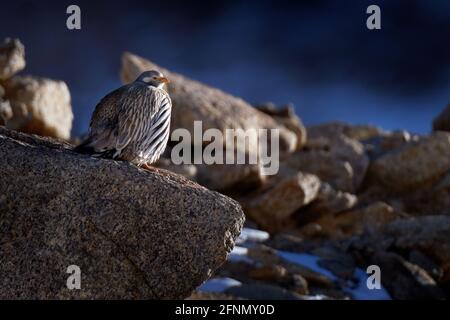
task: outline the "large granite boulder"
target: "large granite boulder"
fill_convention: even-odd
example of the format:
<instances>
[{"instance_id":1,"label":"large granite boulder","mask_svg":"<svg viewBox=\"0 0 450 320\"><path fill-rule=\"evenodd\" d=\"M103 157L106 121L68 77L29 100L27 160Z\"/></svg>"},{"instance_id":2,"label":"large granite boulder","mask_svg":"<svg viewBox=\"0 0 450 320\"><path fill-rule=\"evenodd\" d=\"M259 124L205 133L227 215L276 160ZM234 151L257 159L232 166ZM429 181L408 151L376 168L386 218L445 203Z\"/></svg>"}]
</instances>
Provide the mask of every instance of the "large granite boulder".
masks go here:
<instances>
[{"instance_id":1,"label":"large granite boulder","mask_svg":"<svg viewBox=\"0 0 450 320\"><path fill-rule=\"evenodd\" d=\"M183 177L161 169L143 170L128 163L96 158L72 152L70 145L58 143L48 138L40 138L0 128L0 288L0 299L156 299L185 298L223 263L231 250L243 224L244 216L238 203L218 193L209 190ZM66 283L71 274L66 273L69 265L77 265L81 271L81 289L68 290Z\"/></svg>"}]
</instances>

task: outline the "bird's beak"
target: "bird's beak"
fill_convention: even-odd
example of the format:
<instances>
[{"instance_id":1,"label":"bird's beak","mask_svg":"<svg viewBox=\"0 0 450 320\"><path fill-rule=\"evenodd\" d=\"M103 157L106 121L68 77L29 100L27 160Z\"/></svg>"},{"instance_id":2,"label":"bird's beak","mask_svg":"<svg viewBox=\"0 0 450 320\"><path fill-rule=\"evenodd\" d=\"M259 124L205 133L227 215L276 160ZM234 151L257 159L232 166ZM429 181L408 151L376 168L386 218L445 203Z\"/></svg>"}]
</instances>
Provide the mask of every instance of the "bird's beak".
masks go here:
<instances>
[{"instance_id":1,"label":"bird's beak","mask_svg":"<svg viewBox=\"0 0 450 320\"><path fill-rule=\"evenodd\" d=\"M170 81L165 77L158 77L157 80L163 83L170 83Z\"/></svg>"}]
</instances>

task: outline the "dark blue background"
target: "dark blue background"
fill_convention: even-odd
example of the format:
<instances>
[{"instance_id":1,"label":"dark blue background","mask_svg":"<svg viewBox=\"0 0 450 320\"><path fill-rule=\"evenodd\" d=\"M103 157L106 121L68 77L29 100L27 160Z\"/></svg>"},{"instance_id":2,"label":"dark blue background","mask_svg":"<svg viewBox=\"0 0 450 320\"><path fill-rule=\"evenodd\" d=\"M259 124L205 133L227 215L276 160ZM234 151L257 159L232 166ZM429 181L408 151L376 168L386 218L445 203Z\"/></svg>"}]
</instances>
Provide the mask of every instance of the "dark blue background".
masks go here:
<instances>
[{"instance_id":1,"label":"dark blue background","mask_svg":"<svg viewBox=\"0 0 450 320\"><path fill-rule=\"evenodd\" d=\"M335 0L286 2L282 1L205 1L162 1L8 1L0 5L0 37L19 37L26 46L27 62L26 73L60 79L67 82L71 90L75 117L73 133L77 135L87 130L90 115L99 99L121 83L118 76L122 51L130 51L146 57L163 66L220 88L254 103L272 101L278 104L293 102L306 125L333 120L341 120L353 123L371 123L387 129L402 128L421 133L429 131L432 119L450 100L450 0L397 0L379 1ZM82 12L82 31L70 31L66 29L66 9L69 4L79 4ZM371 4L380 5L382 12L382 31L369 31L366 27L366 7Z\"/></svg>"}]
</instances>

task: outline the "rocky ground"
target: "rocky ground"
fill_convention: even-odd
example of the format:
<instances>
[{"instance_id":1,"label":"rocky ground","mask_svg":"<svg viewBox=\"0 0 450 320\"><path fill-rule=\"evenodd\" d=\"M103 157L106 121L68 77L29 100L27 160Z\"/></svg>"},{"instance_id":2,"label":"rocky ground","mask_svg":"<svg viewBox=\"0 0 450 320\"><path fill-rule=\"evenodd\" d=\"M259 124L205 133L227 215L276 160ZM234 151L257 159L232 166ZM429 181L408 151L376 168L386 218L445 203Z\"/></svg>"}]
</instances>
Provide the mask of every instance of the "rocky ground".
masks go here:
<instances>
[{"instance_id":1,"label":"rocky ground","mask_svg":"<svg viewBox=\"0 0 450 320\"><path fill-rule=\"evenodd\" d=\"M83 297L159 298L188 297L192 299L447 299L450 292L450 107L437 116L430 135L416 135L403 131L386 131L373 126L330 123L305 128L291 106L278 107L270 104L254 106L243 100L160 67L149 61L129 53L123 54L121 76L124 83L134 80L141 71L158 68L172 81L168 89L173 101L172 129L185 128L193 133L193 120L203 120L203 129L216 128L222 132L228 128L277 128L280 133L281 166L277 176L263 176L260 165L174 165L169 158L171 145L153 173L137 169L128 164L75 154L68 143L18 133L13 130L68 140L72 118L69 93L64 82L14 75L25 66L24 49L18 40L7 40L0 49L0 117L7 128L0 127L0 173L3 178L0 183L0 226L2 230L0 249L6 258L0 264L0 273L12 275L1 279L4 297L70 297L52 286L53 277L34 280L36 275L23 276L22 271L30 269L23 259L32 257L41 267L50 261L60 267L68 258L81 259L92 272L92 285ZM380 266L382 288L370 290L366 284L368 279L367 266ZM114 279L118 289L101 290L104 283ZM241 229L243 218L241 207L246 217L245 226L235 246L234 241ZM113 270L121 270L126 276L113 276ZM255 152L257 146L252 145L249 152ZM225 263L225 256L233 248Z\"/></svg>"}]
</instances>

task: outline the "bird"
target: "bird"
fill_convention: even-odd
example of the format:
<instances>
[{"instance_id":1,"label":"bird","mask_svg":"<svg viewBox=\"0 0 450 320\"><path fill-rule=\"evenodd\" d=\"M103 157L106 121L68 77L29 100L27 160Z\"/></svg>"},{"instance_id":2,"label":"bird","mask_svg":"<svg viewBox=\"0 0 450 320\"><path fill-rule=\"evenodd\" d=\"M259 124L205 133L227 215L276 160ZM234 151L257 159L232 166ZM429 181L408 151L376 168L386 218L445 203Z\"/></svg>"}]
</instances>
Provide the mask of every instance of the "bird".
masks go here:
<instances>
[{"instance_id":1,"label":"bird","mask_svg":"<svg viewBox=\"0 0 450 320\"><path fill-rule=\"evenodd\" d=\"M149 165L157 161L166 148L169 137L172 102L170 96L164 89L164 85L170 82L162 73L156 70L142 72L136 80L109 93L97 104L91 118L88 136L81 144L74 148L74 151L99 157L128 161L140 167L149 168Z\"/></svg>"}]
</instances>

